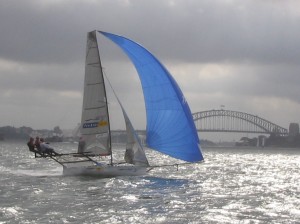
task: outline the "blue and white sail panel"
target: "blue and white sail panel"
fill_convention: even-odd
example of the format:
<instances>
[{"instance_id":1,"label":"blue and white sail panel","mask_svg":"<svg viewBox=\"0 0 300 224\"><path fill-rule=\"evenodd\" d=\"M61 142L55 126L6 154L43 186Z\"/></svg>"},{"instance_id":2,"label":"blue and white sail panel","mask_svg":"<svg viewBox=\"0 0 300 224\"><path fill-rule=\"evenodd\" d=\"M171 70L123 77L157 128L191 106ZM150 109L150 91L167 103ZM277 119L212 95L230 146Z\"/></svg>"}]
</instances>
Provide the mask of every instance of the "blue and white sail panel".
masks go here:
<instances>
[{"instance_id":1,"label":"blue and white sail panel","mask_svg":"<svg viewBox=\"0 0 300 224\"><path fill-rule=\"evenodd\" d=\"M100 32L119 46L129 57L135 66L140 78L143 90L147 116L147 145L152 148L178 159L184 160L190 162L195 162L203 160L197 132L190 109L177 83L163 65L147 50L140 45L124 37L104 32Z\"/></svg>"}]
</instances>

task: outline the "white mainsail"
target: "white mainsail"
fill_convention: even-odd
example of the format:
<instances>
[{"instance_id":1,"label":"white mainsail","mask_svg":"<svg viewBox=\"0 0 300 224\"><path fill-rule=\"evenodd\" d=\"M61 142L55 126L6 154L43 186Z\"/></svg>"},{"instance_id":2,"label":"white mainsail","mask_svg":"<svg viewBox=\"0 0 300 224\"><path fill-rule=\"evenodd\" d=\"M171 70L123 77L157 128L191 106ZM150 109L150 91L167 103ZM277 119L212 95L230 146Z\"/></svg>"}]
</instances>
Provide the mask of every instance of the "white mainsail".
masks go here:
<instances>
[{"instance_id":1,"label":"white mainsail","mask_svg":"<svg viewBox=\"0 0 300 224\"><path fill-rule=\"evenodd\" d=\"M83 147L77 151L81 152L90 152L95 154L104 155L111 155L111 143L110 128L108 110L107 100L104 81L103 74L99 53L96 35L96 31L88 32L87 39L86 59L85 70L84 91L81 124L81 131L82 137L81 142L84 141Z\"/></svg>"}]
</instances>

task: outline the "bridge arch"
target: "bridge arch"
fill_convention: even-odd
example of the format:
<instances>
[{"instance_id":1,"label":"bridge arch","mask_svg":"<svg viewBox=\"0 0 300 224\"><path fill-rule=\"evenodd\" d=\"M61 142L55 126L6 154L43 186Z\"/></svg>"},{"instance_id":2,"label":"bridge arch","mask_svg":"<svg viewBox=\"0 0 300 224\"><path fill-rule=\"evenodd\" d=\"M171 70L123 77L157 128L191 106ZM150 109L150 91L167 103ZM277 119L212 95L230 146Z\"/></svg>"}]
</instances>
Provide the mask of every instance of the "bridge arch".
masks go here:
<instances>
[{"instance_id":1,"label":"bridge arch","mask_svg":"<svg viewBox=\"0 0 300 224\"><path fill-rule=\"evenodd\" d=\"M211 110L193 113L193 117L196 127L199 132L235 132L256 133L269 134L284 135L288 135L288 130L280 126L260 117L246 113L242 112L229 110L225 110L221 109L222 110Z\"/></svg>"}]
</instances>

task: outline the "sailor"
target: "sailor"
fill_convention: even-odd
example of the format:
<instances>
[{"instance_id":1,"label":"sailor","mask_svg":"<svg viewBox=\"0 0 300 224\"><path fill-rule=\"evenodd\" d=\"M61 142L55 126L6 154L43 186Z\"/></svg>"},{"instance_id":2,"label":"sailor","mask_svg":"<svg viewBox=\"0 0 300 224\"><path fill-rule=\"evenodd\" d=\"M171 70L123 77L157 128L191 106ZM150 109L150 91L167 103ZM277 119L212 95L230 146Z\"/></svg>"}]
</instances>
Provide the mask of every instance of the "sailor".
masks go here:
<instances>
[{"instance_id":1,"label":"sailor","mask_svg":"<svg viewBox=\"0 0 300 224\"><path fill-rule=\"evenodd\" d=\"M57 156L58 155L62 155L58 153L54 151L55 150L48 145L50 144L45 143L43 138L41 138L40 141L40 146L41 152L46 153L52 156L53 155Z\"/></svg>"},{"instance_id":2,"label":"sailor","mask_svg":"<svg viewBox=\"0 0 300 224\"><path fill-rule=\"evenodd\" d=\"M34 152L38 152L38 150L36 150L34 140L34 138L30 137L29 142L28 140L27 145L29 149L29 151Z\"/></svg>"},{"instance_id":3,"label":"sailor","mask_svg":"<svg viewBox=\"0 0 300 224\"><path fill-rule=\"evenodd\" d=\"M124 158L127 163L134 164L133 157L134 157L134 153L132 149L126 149Z\"/></svg>"},{"instance_id":4,"label":"sailor","mask_svg":"<svg viewBox=\"0 0 300 224\"><path fill-rule=\"evenodd\" d=\"M83 138L84 137L80 137L78 145L78 153L83 153L85 148L85 142Z\"/></svg>"},{"instance_id":5,"label":"sailor","mask_svg":"<svg viewBox=\"0 0 300 224\"><path fill-rule=\"evenodd\" d=\"M36 147L37 151L41 151L40 148L40 138L37 136L34 143L35 147Z\"/></svg>"}]
</instances>

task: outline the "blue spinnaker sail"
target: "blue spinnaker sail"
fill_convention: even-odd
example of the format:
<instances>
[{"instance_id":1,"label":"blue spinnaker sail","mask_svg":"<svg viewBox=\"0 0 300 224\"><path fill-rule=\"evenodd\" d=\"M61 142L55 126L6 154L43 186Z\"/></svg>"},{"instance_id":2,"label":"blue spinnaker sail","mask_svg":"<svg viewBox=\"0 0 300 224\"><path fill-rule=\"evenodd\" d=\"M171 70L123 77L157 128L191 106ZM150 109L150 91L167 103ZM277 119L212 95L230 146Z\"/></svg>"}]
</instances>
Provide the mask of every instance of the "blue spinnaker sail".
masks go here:
<instances>
[{"instance_id":1,"label":"blue spinnaker sail","mask_svg":"<svg viewBox=\"0 0 300 224\"><path fill-rule=\"evenodd\" d=\"M200 143L197 132L190 109L178 85L171 75L167 70L150 52L140 45L124 37L105 32L98 31L119 46L127 55L134 64L140 78L144 95L146 109L147 125L146 129L147 135L147 146L158 151L176 158L190 162L195 162L203 160L203 158L200 147Z\"/></svg>"}]
</instances>

